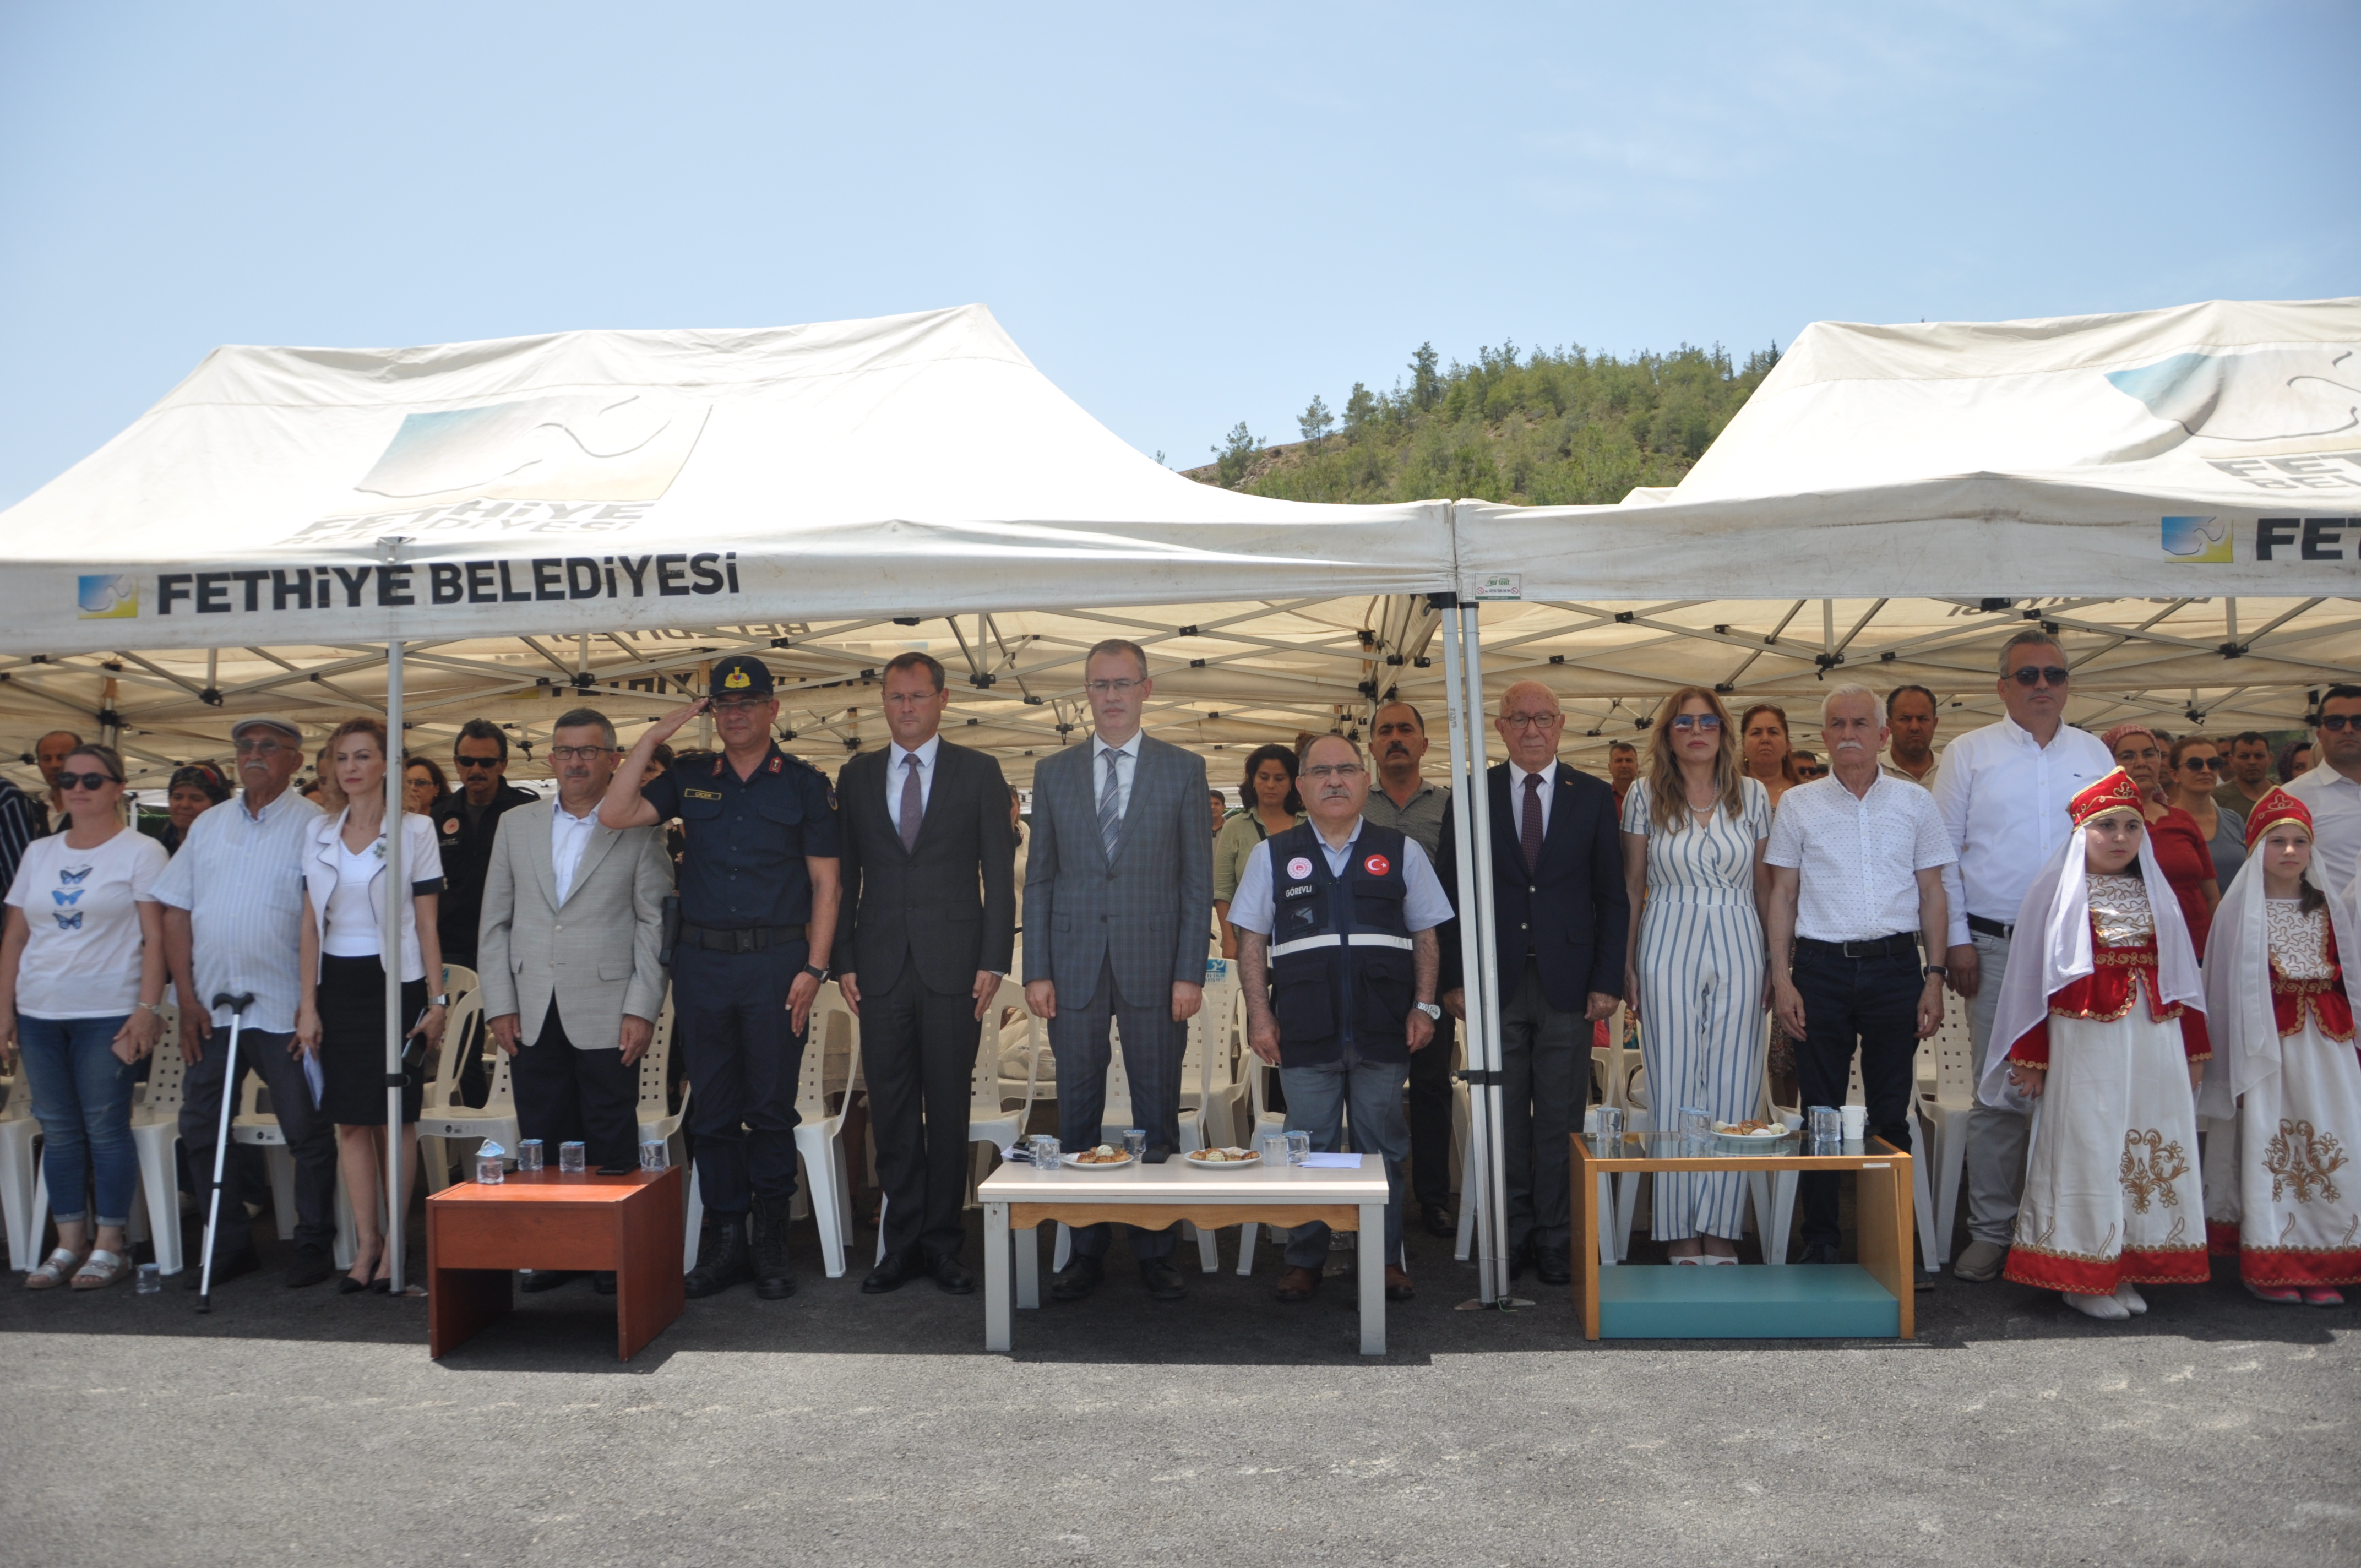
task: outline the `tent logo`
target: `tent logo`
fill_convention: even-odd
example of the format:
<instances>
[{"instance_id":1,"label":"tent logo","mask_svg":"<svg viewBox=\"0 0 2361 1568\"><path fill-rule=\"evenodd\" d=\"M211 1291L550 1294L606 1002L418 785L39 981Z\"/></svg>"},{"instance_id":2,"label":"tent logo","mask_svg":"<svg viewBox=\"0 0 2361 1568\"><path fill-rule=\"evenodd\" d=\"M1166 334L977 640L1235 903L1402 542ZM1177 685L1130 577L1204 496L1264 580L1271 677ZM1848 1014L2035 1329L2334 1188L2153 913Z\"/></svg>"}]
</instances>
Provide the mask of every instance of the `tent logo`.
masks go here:
<instances>
[{"instance_id":1,"label":"tent logo","mask_svg":"<svg viewBox=\"0 0 2361 1568\"><path fill-rule=\"evenodd\" d=\"M135 618L139 614L137 579L130 574L82 575L78 578L78 619L86 620Z\"/></svg>"},{"instance_id":2,"label":"tent logo","mask_svg":"<svg viewBox=\"0 0 2361 1568\"><path fill-rule=\"evenodd\" d=\"M355 487L359 491L402 501L427 502L465 497L564 501L651 501L661 498L685 465L703 428L709 406L660 389L547 395L478 407L415 411L407 414L376 463Z\"/></svg>"},{"instance_id":3,"label":"tent logo","mask_svg":"<svg viewBox=\"0 0 2361 1568\"><path fill-rule=\"evenodd\" d=\"M2161 548L2168 560L2187 564L2230 564L2234 561L2233 540L2227 520L2218 517L2165 516L2161 520Z\"/></svg>"}]
</instances>

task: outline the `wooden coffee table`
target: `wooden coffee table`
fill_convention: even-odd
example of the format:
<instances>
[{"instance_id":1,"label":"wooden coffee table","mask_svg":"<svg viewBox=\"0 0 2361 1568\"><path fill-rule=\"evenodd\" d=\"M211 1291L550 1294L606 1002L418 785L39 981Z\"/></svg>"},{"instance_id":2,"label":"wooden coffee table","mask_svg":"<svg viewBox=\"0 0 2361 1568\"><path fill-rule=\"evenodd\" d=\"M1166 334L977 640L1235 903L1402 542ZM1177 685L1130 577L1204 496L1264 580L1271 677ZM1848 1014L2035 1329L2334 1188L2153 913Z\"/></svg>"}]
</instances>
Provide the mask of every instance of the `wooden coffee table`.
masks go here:
<instances>
[{"instance_id":1,"label":"wooden coffee table","mask_svg":"<svg viewBox=\"0 0 2361 1568\"><path fill-rule=\"evenodd\" d=\"M512 1310L513 1271L523 1268L615 1272L618 1359L629 1360L683 1311L684 1194L677 1167L659 1172L511 1173L502 1184L458 1183L429 1197L426 1212L430 1355L437 1359Z\"/></svg>"},{"instance_id":2,"label":"wooden coffee table","mask_svg":"<svg viewBox=\"0 0 2361 1568\"><path fill-rule=\"evenodd\" d=\"M1161 1165L1137 1164L1107 1169L1066 1168L1044 1174L1025 1164L1005 1163L978 1189L985 1212L986 1350L1005 1353L1012 1349L1012 1306L1028 1310L1039 1307L1038 1226L1052 1222L1079 1226L1114 1221L1157 1230L1186 1219L1205 1231L1247 1223L1290 1227L1315 1221L1364 1235L1356 1253L1361 1353L1375 1355L1385 1354L1384 1220L1389 1181L1373 1159L1367 1168L1251 1168L1228 1171L1194 1168L1177 1154Z\"/></svg>"}]
</instances>

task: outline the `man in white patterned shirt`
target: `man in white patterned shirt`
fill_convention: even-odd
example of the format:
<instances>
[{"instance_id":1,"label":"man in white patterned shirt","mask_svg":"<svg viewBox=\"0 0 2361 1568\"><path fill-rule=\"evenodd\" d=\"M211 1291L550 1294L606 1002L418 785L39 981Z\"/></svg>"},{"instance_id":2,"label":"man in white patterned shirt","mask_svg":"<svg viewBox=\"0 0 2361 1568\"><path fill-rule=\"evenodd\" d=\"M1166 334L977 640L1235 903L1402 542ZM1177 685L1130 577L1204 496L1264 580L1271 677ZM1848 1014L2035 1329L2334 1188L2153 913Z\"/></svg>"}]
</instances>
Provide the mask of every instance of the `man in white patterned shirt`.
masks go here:
<instances>
[{"instance_id":1,"label":"man in white patterned shirt","mask_svg":"<svg viewBox=\"0 0 2361 1568\"><path fill-rule=\"evenodd\" d=\"M1823 735L1832 774L1792 788L1783 796L1764 858L1772 872L1767 925L1774 1008L1796 1045L1797 1072L1805 1105L1843 1105L1854 1051L1859 1048L1870 1131L1898 1148L1908 1149L1907 1114L1916 1043L1933 1034L1943 1018L1944 965L1922 959L1921 947L1939 959L1947 944L1948 915L1941 872L1956 857L1930 793L1882 773L1878 755L1889 738L1874 692L1851 683L1829 691L1822 705ZM1839 1262L1837 1178L1829 1172L1802 1178L1805 1263Z\"/></svg>"}]
</instances>

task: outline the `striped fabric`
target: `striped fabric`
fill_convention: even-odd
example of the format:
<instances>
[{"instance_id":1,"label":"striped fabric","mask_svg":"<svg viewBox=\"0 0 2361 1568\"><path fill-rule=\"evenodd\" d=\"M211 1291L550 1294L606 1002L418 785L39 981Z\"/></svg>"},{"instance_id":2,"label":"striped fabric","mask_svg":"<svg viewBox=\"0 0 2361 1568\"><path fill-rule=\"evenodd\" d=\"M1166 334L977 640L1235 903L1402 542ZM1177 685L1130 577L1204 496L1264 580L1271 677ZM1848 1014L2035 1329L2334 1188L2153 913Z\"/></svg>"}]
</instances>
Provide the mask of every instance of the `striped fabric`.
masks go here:
<instances>
[{"instance_id":1,"label":"striped fabric","mask_svg":"<svg viewBox=\"0 0 2361 1568\"><path fill-rule=\"evenodd\" d=\"M1649 821L1649 783L1643 778L1627 791L1620 828L1647 838L1647 884L1636 954L1642 1050L1650 1105L1660 1126L1671 1126L1680 1107L1697 1107L1719 1120L1736 1121L1752 1114L1761 1100L1767 1045L1765 938L1753 898L1753 862L1756 847L1771 833L1772 815L1767 794L1756 780L1743 781L1743 815L1736 823L1718 809L1706 826L1691 819L1667 835ZM1741 1229L1744 1184L1741 1173L1658 1172L1654 1179L1653 1235L1667 1242L1706 1234L1737 1240Z\"/></svg>"}]
</instances>

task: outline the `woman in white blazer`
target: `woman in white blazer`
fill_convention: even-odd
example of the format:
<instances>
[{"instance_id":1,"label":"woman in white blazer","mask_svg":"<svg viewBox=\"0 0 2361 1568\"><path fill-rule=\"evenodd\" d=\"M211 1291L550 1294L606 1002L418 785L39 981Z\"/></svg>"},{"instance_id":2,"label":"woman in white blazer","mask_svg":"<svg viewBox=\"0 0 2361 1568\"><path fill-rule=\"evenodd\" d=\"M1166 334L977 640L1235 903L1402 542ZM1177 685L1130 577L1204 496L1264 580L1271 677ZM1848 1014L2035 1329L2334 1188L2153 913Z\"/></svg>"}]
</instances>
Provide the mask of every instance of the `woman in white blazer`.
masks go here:
<instances>
[{"instance_id":1,"label":"woman in white blazer","mask_svg":"<svg viewBox=\"0 0 2361 1568\"><path fill-rule=\"evenodd\" d=\"M296 1024L296 1045L317 1058L323 1081L321 1110L336 1125L341 1169L354 1216L357 1256L338 1288L345 1294L389 1290L391 1268L379 1217L379 1178L387 1164L384 1015L387 970L382 938L387 736L381 720L360 717L342 723L331 736L324 757L346 805L316 826L305 862L301 996ZM436 835L428 817L406 812L401 817L402 873L411 889L412 917L402 922L400 960L401 1014L431 1048L440 1043L445 1023L437 913L443 881ZM402 1090L403 1201L419 1174L415 1128L423 1100L423 1071L412 1071Z\"/></svg>"}]
</instances>

